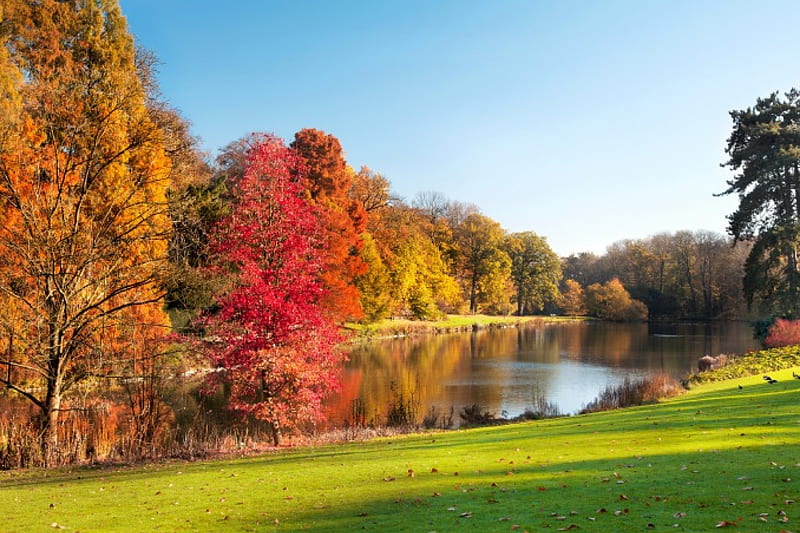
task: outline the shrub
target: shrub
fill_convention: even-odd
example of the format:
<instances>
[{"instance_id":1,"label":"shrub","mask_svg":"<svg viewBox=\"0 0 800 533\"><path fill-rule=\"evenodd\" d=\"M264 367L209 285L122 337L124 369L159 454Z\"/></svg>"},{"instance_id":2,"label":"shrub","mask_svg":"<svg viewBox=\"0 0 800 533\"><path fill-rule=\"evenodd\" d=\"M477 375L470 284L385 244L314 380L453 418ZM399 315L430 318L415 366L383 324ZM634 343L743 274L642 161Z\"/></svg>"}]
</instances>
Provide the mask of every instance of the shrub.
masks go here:
<instances>
[{"instance_id":1,"label":"shrub","mask_svg":"<svg viewBox=\"0 0 800 533\"><path fill-rule=\"evenodd\" d=\"M766 348L774 348L795 345L800 345L800 320L793 320L777 318L768 329L766 337L763 342Z\"/></svg>"},{"instance_id":2,"label":"shrub","mask_svg":"<svg viewBox=\"0 0 800 533\"><path fill-rule=\"evenodd\" d=\"M405 427L417 425L417 415L419 408L418 402L413 393L407 395L402 392L396 393L389 407L387 418L387 426L392 427ZM394 384L392 389L395 390Z\"/></svg>"},{"instance_id":3,"label":"shrub","mask_svg":"<svg viewBox=\"0 0 800 533\"><path fill-rule=\"evenodd\" d=\"M465 425L477 426L482 425L488 425L496 422L497 420L496 416L488 411L484 411L480 405L476 404L471 404L473 405L463 407L460 412L459 415Z\"/></svg>"},{"instance_id":4,"label":"shrub","mask_svg":"<svg viewBox=\"0 0 800 533\"><path fill-rule=\"evenodd\" d=\"M516 418L522 420L539 420L549 418L555 418L564 416L557 404L547 401L544 396L537 396L534 400L534 406L530 408L526 408L522 415Z\"/></svg>"},{"instance_id":5,"label":"shrub","mask_svg":"<svg viewBox=\"0 0 800 533\"><path fill-rule=\"evenodd\" d=\"M426 429L448 429L453 426L454 408L452 405L450 408L449 413L446 414L436 406L431 406L429 411L423 419L423 427Z\"/></svg>"},{"instance_id":6,"label":"shrub","mask_svg":"<svg viewBox=\"0 0 800 533\"><path fill-rule=\"evenodd\" d=\"M727 354L720 354L716 356L712 356L706 355L698 360L698 372L704 372L721 368L725 366L731 362L733 358L728 356Z\"/></svg>"},{"instance_id":7,"label":"shrub","mask_svg":"<svg viewBox=\"0 0 800 533\"><path fill-rule=\"evenodd\" d=\"M597 398L588 404L581 410L582 414L653 403L662 398L678 395L683 389L682 385L673 378L666 374L661 373L647 378L633 379L626 377L622 383L616 386L609 386L599 393Z\"/></svg>"},{"instance_id":8,"label":"shrub","mask_svg":"<svg viewBox=\"0 0 800 533\"><path fill-rule=\"evenodd\" d=\"M638 300L631 299L630 295L619 279L615 278L602 285L597 282L586 288L586 305L588 312L602 319L616 321L643 321L648 319L648 311L646 305Z\"/></svg>"}]
</instances>

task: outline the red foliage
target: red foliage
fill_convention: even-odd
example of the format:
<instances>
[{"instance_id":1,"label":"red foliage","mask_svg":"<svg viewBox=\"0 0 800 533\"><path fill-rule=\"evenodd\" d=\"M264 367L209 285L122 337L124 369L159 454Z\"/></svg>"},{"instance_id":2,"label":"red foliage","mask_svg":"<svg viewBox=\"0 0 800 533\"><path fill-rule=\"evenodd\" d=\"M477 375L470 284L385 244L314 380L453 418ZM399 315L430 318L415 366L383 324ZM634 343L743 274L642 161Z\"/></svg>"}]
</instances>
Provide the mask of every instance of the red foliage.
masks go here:
<instances>
[{"instance_id":1,"label":"red foliage","mask_svg":"<svg viewBox=\"0 0 800 533\"><path fill-rule=\"evenodd\" d=\"M778 319L769 327L767 336L764 341L765 346L770 348L794 345L800 345L800 320Z\"/></svg>"},{"instance_id":2,"label":"red foliage","mask_svg":"<svg viewBox=\"0 0 800 533\"><path fill-rule=\"evenodd\" d=\"M231 386L231 408L270 423L277 445L282 430L322 418L321 401L327 393L337 388L340 363L344 357L334 348L339 339L334 324L322 311L319 300L325 295L320 276L322 265L319 224L315 209L306 199L299 183L303 173L301 161L278 139L270 135L250 150L244 177L235 185L233 213L221 220L212 236L211 248L217 258L216 271L231 276L230 288L218 298L219 310L203 319L210 340L207 350L214 362L225 371L222 376Z\"/></svg>"}]
</instances>

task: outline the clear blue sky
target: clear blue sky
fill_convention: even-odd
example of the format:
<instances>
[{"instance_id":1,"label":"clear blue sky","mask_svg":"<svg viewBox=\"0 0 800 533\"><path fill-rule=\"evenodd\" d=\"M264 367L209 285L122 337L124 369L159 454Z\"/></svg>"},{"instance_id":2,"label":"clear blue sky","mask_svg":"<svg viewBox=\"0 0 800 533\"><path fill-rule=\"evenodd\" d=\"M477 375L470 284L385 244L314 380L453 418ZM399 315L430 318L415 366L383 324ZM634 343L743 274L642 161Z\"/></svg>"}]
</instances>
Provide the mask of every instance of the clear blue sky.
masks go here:
<instances>
[{"instance_id":1,"label":"clear blue sky","mask_svg":"<svg viewBox=\"0 0 800 533\"><path fill-rule=\"evenodd\" d=\"M714 198L731 175L718 165L725 160L724 146L731 127L728 111L752 106L758 97L800 86L800 1L680 0L478 0L234 0L120 0L137 43L155 52L162 62L159 78L165 98L183 113L212 156L223 145L253 131L268 131L290 140L297 130L311 126L338 136L353 167L366 165L388 177L395 192L410 201L419 191L438 191L457 201L471 202L510 231L532 230L546 238L556 253L601 252L614 241L685 229L725 232L725 216L735 208L736 198Z\"/></svg>"}]
</instances>

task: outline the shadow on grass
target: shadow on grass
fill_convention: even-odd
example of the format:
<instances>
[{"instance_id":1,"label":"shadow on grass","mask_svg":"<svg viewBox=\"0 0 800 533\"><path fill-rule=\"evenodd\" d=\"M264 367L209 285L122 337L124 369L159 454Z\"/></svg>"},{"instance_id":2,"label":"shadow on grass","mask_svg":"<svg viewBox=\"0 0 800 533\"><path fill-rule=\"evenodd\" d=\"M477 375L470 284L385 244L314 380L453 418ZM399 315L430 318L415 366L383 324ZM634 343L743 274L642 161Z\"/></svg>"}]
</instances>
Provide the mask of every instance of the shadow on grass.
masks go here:
<instances>
[{"instance_id":1,"label":"shadow on grass","mask_svg":"<svg viewBox=\"0 0 800 533\"><path fill-rule=\"evenodd\" d=\"M2 482L0 514L9 518L11 530L27 531L62 522L77 530L260 531L511 531L514 524L527 531L578 529L586 531L712 531L718 523L728 522L748 531L777 531L790 528L778 520L800 514L800 504L786 503L799 498L796 480L800 480L800 415L796 409L800 382L784 381L774 385L758 384L745 387L696 393L657 405L515 425L387 439L375 442L292 450L250 459L83 470Z\"/></svg>"}]
</instances>

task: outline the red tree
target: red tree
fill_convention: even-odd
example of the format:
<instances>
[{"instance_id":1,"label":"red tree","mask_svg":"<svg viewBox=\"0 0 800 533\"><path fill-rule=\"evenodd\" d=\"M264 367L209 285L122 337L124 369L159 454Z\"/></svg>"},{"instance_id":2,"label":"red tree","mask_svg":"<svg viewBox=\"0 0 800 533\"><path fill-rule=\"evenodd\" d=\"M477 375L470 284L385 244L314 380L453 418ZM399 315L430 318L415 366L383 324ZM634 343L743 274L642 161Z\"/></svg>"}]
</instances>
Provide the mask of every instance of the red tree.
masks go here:
<instances>
[{"instance_id":1,"label":"red tree","mask_svg":"<svg viewBox=\"0 0 800 533\"><path fill-rule=\"evenodd\" d=\"M341 145L336 137L315 129L304 129L296 133L291 147L303 160L307 168L305 186L311 199L319 214L325 251L323 256L324 266L322 278L328 293L322 303L332 318L339 321L360 319L363 313L360 303L360 295L354 279L366 272L367 266L360 254L364 244L361 235L366 229L366 212L362 202L352 199L349 195L353 180L353 171L347 167Z\"/></svg>"},{"instance_id":2,"label":"red tree","mask_svg":"<svg viewBox=\"0 0 800 533\"><path fill-rule=\"evenodd\" d=\"M325 294L320 278L322 263L319 224L315 209L305 198L300 182L305 171L299 158L274 136L267 136L249 151L245 174L234 186L234 200L231 214L219 222L212 235L211 248L216 257L215 274L228 276L228 289L217 298L218 311L203 318L203 324L207 329L207 353L223 371L220 375L231 387L231 406L234 410L267 422L271 427L275 445L280 444L282 430L296 428L298 424L322 418L321 400L338 386L338 373L343 356L334 348L339 339L334 324L322 311L320 301Z\"/></svg>"}]
</instances>

